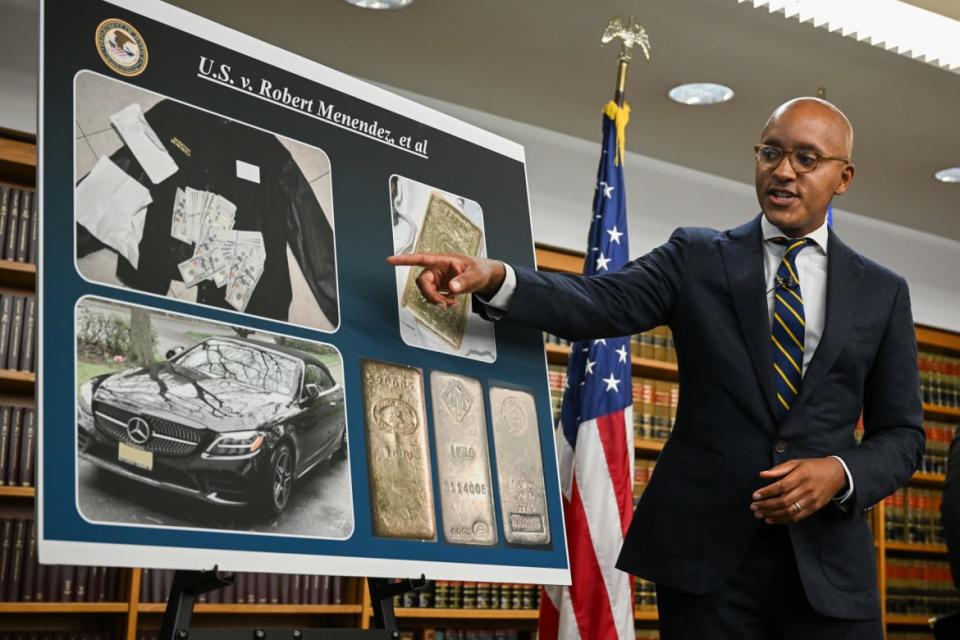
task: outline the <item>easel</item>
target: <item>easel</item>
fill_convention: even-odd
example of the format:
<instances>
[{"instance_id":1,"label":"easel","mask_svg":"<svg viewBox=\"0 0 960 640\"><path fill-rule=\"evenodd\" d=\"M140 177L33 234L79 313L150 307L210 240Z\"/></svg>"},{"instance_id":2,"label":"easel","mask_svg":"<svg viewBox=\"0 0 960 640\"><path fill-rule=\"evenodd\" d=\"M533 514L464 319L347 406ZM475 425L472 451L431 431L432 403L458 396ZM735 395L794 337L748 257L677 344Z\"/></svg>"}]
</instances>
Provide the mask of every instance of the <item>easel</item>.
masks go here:
<instances>
[{"instance_id":1,"label":"easel","mask_svg":"<svg viewBox=\"0 0 960 640\"><path fill-rule=\"evenodd\" d=\"M233 640L237 638L246 638L252 640L396 640L399 636L393 603L394 596L407 592L423 590L427 583L423 575L418 579L408 579L395 582L381 578L367 578L374 615L374 628L367 630L339 628L315 629L272 628L230 629L221 628L197 629L191 627L193 611L197 596L231 585L234 579L232 575L221 574L216 567L208 571L176 570L163 618L159 640Z\"/></svg>"}]
</instances>

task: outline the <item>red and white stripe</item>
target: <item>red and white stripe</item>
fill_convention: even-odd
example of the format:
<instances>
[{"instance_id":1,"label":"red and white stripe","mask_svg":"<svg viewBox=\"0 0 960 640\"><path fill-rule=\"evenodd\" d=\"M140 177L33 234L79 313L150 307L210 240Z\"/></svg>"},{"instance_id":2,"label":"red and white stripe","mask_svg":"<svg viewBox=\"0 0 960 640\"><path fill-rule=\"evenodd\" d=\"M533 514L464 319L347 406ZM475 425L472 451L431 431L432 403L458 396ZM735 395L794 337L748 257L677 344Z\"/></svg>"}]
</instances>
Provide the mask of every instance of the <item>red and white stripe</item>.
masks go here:
<instances>
[{"instance_id":1,"label":"red and white stripe","mask_svg":"<svg viewBox=\"0 0 960 640\"><path fill-rule=\"evenodd\" d=\"M578 429L576 447L571 449L559 426L556 435L558 460L572 579L571 587L546 586L540 603L539 640L601 639L618 640L633 640L635 636L633 608L632 577L614 567L633 511L633 451L632 406L624 410L582 423Z\"/></svg>"}]
</instances>

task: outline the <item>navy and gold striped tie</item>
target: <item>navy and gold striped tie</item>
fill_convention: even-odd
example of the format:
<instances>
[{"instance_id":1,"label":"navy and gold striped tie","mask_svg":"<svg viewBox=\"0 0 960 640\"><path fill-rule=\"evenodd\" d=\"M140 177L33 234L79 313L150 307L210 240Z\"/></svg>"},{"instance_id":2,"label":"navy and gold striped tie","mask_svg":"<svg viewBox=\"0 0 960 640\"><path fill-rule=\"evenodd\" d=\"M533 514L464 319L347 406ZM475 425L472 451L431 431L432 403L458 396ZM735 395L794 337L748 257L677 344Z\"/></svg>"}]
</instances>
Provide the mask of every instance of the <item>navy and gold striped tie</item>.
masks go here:
<instances>
[{"instance_id":1,"label":"navy and gold striped tie","mask_svg":"<svg viewBox=\"0 0 960 640\"><path fill-rule=\"evenodd\" d=\"M805 238L800 239L774 238L773 242L787 246L777 271L775 288L774 312L771 328L775 389L777 397L777 420L781 421L790 409L798 393L802 377L805 327L804 307L799 278L796 265L796 257L809 241Z\"/></svg>"}]
</instances>

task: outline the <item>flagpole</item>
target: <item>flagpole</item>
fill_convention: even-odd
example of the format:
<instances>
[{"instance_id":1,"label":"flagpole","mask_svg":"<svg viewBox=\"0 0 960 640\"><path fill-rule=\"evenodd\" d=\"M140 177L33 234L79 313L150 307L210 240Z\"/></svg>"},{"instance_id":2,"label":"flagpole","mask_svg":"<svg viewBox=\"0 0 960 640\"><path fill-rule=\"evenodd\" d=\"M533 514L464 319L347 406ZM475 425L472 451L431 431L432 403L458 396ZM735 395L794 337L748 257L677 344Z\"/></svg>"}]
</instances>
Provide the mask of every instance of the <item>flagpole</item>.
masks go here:
<instances>
[{"instance_id":1,"label":"flagpole","mask_svg":"<svg viewBox=\"0 0 960 640\"><path fill-rule=\"evenodd\" d=\"M622 108L625 100L625 90L627 71L630 62L632 58L633 48L639 46L648 61L650 57L650 46L649 39L643 27L631 15L626 21L620 16L615 16L609 20L600 42L603 46L615 39L619 39L621 45L618 59L617 82L614 97L614 101L618 107Z\"/></svg>"}]
</instances>

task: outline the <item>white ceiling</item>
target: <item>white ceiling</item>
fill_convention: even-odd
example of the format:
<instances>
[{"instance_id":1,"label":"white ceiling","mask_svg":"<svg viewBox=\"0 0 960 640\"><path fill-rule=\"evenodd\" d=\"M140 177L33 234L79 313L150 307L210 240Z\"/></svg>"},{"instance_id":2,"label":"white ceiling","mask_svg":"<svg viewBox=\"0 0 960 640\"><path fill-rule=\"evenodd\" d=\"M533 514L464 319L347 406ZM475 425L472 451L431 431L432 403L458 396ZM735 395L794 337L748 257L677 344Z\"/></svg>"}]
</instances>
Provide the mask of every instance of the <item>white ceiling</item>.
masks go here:
<instances>
[{"instance_id":1,"label":"white ceiling","mask_svg":"<svg viewBox=\"0 0 960 640\"><path fill-rule=\"evenodd\" d=\"M653 60L634 62L628 83L628 98L634 111L627 142L631 151L747 183L752 182L751 148L770 110L790 97L814 94L821 85L855 125L857 175L853 189L837 204L840 208L960 241L960 185L941 184L931 177L936 169L960 165L960 75L729 0L418 0L402 11L378 12L358 9L338 0L273 0L268 3L228 0L173 0L174 4L343 71L403 89L590 140L598 139L598 111L613 92L616 50L599 46L599 36L610 15L635 15L651 35ZM733 86L737 96L730 103L712 107L687 107L670 102L665 92L676 83L698 80L718 81ZM907 0L918 6L956 18L960 12L956 0ZM0 60L0 70L36 71L29 57L10 52ZM0 10L9 19L35 4L35 0L0 0Z\"/></svg>"},{"instance_id":2,"label":"white ceiling","mask_svg":"<svg viewBox=\"0 0 960 640\"><path fill-rule=\"evenodd\" d=\"M632 151L743 182L752 183L752 147L771 109L793 96L814 94L819 86L827 86L827 96L847 113L855 126L857 175L853 189L837 204L844 209L959 240L960 186L936 182L931 175L940 168L960 165L960 75L937 68L729 0L526 0L519 2L485 0L418 0L405 10L383 12L358 9L338 0L276 0L266 3L225 0L174 0L174 4L351 74L422 94L588 139L598 138L598 110L612 94L615 71L615 49L599 47L599 37L610 15L634 15L646 28L652 41L652 61L632 64L627 95L634 111L627 142ZM691 108L673 103L665 95L675 83L712 80L733 86L737 97L725 105ZM912 0L916 5L949 13L954 0Z\"/></svg>"}]
</instances>

